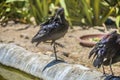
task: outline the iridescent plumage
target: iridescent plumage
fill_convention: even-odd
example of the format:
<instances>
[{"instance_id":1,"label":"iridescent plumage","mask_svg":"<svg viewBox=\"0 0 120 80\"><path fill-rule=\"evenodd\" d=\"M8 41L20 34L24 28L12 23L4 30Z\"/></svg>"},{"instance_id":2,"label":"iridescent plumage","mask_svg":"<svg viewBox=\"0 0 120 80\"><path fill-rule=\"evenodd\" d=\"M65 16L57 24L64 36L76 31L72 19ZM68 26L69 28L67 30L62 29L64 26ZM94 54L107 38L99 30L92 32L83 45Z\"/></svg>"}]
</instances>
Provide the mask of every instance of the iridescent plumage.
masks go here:
<instances>
[{"instance_id":1,"label":"iridescent plumage","mask_svg":"<svg viewBox=\"0 0 120 80\"><path fill-rule=\"evenodd\" d=\"M102 64L102 67L104 63L105 64L104 62L108 61L106 62L109 63L112 74L113 74L113 72L111 66L112 60L119 52L120 54L120 43L119 45L120 41L119 38L120 40L120 34L119 34L115 31L112 32L103 37L95 46L91 51L89 55L89 57L90 59L92 55L94 60L93 62L93 66L95 67L99 67L97 68L101 67ZM103 71L105 75L105 73L104 68L103 66Z\"/></svg>"},{"instance_id":2,"label":"iridescent plumage","mask_svg":"<svg viewBox=\"0 0 120 80\"><path fill-rule=\"evenodd\" d=\"M56 45L55 41L60 38L64 36L68 30L69 25L66 19L65 20L64 9L63 8L59 8L54 16L46 22L42 24L41 23L41 28L40 29L37 33L32 39L32 43L37 42L36 46L41 42L45 42L49 40L53 41L50 43L54 44L53 48L54 46L54 52L56 56L56 50L55 45ZM56 58L57 60L57 55Z\"/></svg>"}]
</instances>

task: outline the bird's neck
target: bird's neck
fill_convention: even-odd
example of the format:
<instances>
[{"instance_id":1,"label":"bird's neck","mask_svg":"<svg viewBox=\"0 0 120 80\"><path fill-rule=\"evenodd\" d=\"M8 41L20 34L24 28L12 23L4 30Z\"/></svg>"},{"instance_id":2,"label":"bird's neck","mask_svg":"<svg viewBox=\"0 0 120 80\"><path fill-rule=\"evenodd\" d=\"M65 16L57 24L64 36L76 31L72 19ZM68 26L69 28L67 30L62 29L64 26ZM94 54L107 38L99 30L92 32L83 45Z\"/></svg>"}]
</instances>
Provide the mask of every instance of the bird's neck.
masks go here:
<instances>
[{"instance_id":1,"label":"bird's neck","mask_svg":"<svg viewBox=\"0 0 120 80\"><path fill-rule=\"evenodd\" d=\"M60 15L62 21L65 21L65 15L63 14Z\"/></svg>"},{"instance_id":2,"label":"bird's neck","mask_svg":"<svg viewBox=\"0 0 120 80\"><path fill-rule=\"evenodd\" d=\"M65 28L68 28L69 24L67 20L65 19L65 15L63 14L61 15L60 15L62 23L63 24L67 27Z\"/></svg>"}]
</instances>

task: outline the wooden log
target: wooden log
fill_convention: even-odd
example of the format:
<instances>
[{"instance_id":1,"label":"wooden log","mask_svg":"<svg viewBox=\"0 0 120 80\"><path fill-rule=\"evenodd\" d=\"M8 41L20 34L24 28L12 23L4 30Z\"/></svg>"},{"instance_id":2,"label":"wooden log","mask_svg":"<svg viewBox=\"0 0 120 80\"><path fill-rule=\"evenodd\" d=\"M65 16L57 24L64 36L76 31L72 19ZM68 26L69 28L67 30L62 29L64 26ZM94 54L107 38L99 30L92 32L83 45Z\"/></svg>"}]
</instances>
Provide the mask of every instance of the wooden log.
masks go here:
<instances>
[{"instance_id":1,"label":"wooden log","mask_svg":"<svg viewBox=\"0 0 120 80\"><path fill-rule=\"evenodd\" d=\"M0 63L4 65L16 68L30 74L43 79L44 80L103 80L102 75L103 74L94 70L90 70L90 69L81 65L75 64L69 64L66 62L60 60L56 62L53 57L50 57L46 55L34 53L28 51L21 47L17 46L14 44L0 44Z\"/></svg>"}]
</instances>

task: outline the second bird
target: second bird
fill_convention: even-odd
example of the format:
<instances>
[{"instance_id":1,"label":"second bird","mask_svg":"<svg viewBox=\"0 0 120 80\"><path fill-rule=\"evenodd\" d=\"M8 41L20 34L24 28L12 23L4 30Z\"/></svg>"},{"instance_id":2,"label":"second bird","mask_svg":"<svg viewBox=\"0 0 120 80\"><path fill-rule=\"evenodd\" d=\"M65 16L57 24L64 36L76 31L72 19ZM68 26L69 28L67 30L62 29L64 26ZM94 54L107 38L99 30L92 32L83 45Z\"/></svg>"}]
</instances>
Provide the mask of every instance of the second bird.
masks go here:
<instances>
[{"instance_id":1,"label":"second bird","mask_svg":"<svg viewBox=\"0 0 120 80\"><path fill-rule=\"evenodd\" d=\"M60 38L64 36L68 30L69 25L66 19L65 20L64 9L63 8L59 8L56 12L56 14L50 19L44 23L42 24L40 29L37 33L32 39L32 43L36 42L37 43L36 46L41 42L45 42L49 40L51 40L51 45L53 45L53 47L55 55L56 61L57 59L56 51L57 53L56 48L56 42L55 41Z\"/></svg>"},{"instance_id":2,"label":"second bird","mask_svg":"<svg viewBox=\"0 0 120 80\"><path fill-rule=\"evenodd\" d=\"M119 34L115 31L112 32L103 37L95 46L91 51L89 55L89 57L90 59L93 55L94 62L93 60L93 65L94 67L98 67L98 68L102 66L103 68L103 72L105 75L104 65L109 64L112 75L114 75L114 73L113 73L111 65L116 57L117 56L119 56L120 52L120 34Z\"/></svg>"}]
</instances>

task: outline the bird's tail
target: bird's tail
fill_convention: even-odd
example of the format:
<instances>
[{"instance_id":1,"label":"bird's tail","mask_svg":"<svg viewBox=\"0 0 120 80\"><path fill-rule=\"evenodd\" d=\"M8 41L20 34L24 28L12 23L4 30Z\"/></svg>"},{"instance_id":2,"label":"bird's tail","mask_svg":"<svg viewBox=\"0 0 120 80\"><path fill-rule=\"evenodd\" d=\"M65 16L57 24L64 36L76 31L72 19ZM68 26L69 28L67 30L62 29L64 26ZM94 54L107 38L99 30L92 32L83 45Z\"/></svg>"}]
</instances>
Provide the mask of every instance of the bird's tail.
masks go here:
<instances>
[{"instance_id":1,"label":"bird's tail","mask_svg":"<svg viewBox=\"0 0 120 80\"><path fill-rule=\"evenodd\" d=\"M33 38L31 41L31 43L37 42L36 43L36 45L37 47L40 42L41 44L41 40L39 39L40 40L36 39Z\"/></svg>"},{"instance_id":2,"label":"bird's tail","mask_svg":"<svg viewBox=\"0 0 120 80\"><path fill-rule=\"evenodd\" d=\"M103 58L97 57L96 58L93 63L93 66L98 68L101 67L101 66L103 62Z\"/></svg>"},{"instance_id":3,"label":"bird's tail","mask_svg":"<svg viewBox=\"0 0 120 80\"><path fill-rule=\"evenodd\" d=\"M33 37L31 41L31 43L38 42L36 41L38 40Z\"/></svg>"},{"instance_id":4,"label":"bird's tail","mask_svg":"<svg viewBox=\"0 0 120 80\"><path fill-rule=\"evenodd\" d=\"M35 42L33 38L31 41L31 43L34 43Z\"/></svg>"}]
</instances>

